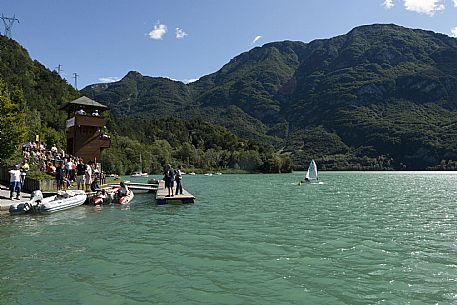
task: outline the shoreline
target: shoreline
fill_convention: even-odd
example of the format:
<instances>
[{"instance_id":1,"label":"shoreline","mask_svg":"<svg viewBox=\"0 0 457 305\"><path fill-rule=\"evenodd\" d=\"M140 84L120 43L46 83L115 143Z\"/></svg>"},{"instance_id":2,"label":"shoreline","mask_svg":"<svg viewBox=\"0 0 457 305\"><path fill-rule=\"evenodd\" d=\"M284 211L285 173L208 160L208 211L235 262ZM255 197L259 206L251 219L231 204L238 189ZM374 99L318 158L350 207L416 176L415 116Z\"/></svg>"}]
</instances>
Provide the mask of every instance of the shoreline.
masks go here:
<instances>
[{"instance_id":1,"label":"shoreline","mask_svg":"<svg viewBox=\"0 0 457 305\"><path fill-rule=\"evenodd\" d=\"M7 213L8 213L10 205L16 202L18 202L25 201L30 199L30 193L22 192L21 193L21 198L20 200L14 199L13 200L9 199L10 192L9 187L3 184L3 183L1 184L0 185L0 214Z\"/></svg>"}]
</instances>

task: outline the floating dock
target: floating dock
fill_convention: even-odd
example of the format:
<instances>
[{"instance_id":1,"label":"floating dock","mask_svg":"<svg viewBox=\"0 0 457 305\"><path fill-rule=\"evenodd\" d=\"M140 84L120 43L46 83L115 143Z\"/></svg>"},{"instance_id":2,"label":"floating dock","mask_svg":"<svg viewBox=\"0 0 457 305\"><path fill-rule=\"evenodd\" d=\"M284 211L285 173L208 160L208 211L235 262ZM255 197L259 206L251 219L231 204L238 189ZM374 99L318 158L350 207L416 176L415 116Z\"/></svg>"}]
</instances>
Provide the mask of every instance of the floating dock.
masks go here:
<instances>
[{"instance_id":1,"label":"floating dock","mask_svg":"<svg viewBox=\"0 0 457 305\"><path fill-rule=\"evenodd\" d=\"M177 194L179 195L174 194L172 197L168 197L168 191L165 187L165 185L164 181L160 181L156 193L156 198L155 198L158 205L171 204L187 204L194 203L195 197L191 194L190 193L183 189L183 194ZM175 191L175 187L173 190Z\"/></svg>"},{"instance_id":2,"label":"floating dock","mask_svg":"<svg viewBox=\"0 0 457 305\"><path fill-rule=\"evenodd\" d=\"M124 181L125 185L130 189L135 190L142 190L152 192L156 192L159 186L159 184L157 183L135 183L128 181ZM108 184L109 187L119 187L119 184Z\"/></svg>"},{"instance_id":3,"label":"floating dock","mask_svg":"<svg viewBox=\"0 0 457 305\"><path fill-rule=\"evenodd\" d=\"M151 192L155 192L158 190L159 186L159 184L157 183L134 183L126 181L125 183L129 189L136 190L143 190Z\"/></svg>"}]
</instances>

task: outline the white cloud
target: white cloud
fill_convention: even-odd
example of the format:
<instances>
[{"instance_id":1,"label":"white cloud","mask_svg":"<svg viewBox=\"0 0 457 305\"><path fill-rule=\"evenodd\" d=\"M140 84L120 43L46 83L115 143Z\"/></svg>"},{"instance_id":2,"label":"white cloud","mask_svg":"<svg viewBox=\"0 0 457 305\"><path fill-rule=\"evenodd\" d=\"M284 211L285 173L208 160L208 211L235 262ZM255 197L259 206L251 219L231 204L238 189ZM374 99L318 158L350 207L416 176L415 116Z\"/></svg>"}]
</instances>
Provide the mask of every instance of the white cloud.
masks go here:
<instances>
[{"instance_id":1,"label":"white cloud","mask_svg":"<svg viewBox=\"0 0 457 305\"><path fill-rule=\"evenodd\" d=\"M100 82L107 83L115 82L120 80L120 78L118 77L102 77L98 79Z\"/></svg>"},{"instance_id":2,"label":"white cloud","mask_svg":"<svg viewBox=\"0 0 457 305\"><path fill-rule=\"evenodd\" d=\"M161 40L164 35L166 34L167 30L167 26L158 22L155 26L154 24L154 29L148 34L151 39L160 40Z\"/></svg>"},{"instance_id":3,"label":"white cloud","mask_svg":"<svg viewBox=\"0 0 457 305\"><path fill-rule=\"evenodd\" d=\"M445 8L444 4L442 2L445 0L404 0L404 3L405 9L411 11L432 16L438 11L444 10ZM455 3L456 0L454 0Z\"/></svg>"},{"instance_id":4,"label":"white cloud","mask_svg":"<svg viewBox=\"0 0 457 305\"><path fill-rule=\"evenodd\" d=\"M186 84L194 82L199 80L199 78L194 78L196 79L187 79L181 80L182 82Z\"/></svg>"},{"instance_id":5,"label":"white cloud","mask_svg":"<svg viewBox=\"0 0 457 305\"><path fill-rule=\"evenodd\" d=\"M259 35L257 36L256 36L252 42L252 44L255 44L258 40L262 38L262 37L263 36Z\"/></svg>"},{"instance_id":6,"label":"white cloud","mask_svg":"<svg viewBox=\"0 0 457 305\"><path fill-rule=\"evenodd\" d=\"M169 79L173 81L176 81L181 82L185 84L191 83L199 80L199 78L187 79L177 79L169 77L166 77Z\"/></svg>"},{"instance_id":7,"label":"white cloud","mask_svg":"<svg viewBox=\"0 0 457 305\"><path fill-rule=\"evenodd\" d=\"M453 0L454 6L455 7L457 7L457 0Z\"/></svg>"},{"instance_id":8,"label":"white cloud","mask_svg":"<svg viewBox=\"0 0 457 305\"><path fill-rule=\"evenodd\" d=\"M387 9L392 9L390 8L394 7L394 5L393 0L385 0L383 4L383 6ZM457 0L454 0L456 1L457 1Z\"/></svg>"},{"instance_id":9,"label":"white cloud","mask_svg":"<svg viewBox=\"0 0 457 305\"><path fill-rule=\"evenodd\" d=\"M457 38L457 26L453 28L451 30L451 36Z\"/></svg>"},{"instance_id":10,"label":"white cloud","mask_svg":"<svg viewBox=\"0 0 457 305\"><path fill-rule=\"evenodd\" d=\"M184 31L184 30L180 28L176 28L175 35L176 33L176 38L179 39L181 39L189 35L185 32Z\"/></svg>"},{"instance_id":11,"label":"white cloud","mask_svg":"<svg viewBox=\"0 0 457 305\"><path fill-rule=\"evenodd\" d=\"M164 76L164 77L169 79L173 81L181 82L185 84L191 83L199 80L199 78L183 79L178 79L170 77Z\"/></svg>"}]
</instances>

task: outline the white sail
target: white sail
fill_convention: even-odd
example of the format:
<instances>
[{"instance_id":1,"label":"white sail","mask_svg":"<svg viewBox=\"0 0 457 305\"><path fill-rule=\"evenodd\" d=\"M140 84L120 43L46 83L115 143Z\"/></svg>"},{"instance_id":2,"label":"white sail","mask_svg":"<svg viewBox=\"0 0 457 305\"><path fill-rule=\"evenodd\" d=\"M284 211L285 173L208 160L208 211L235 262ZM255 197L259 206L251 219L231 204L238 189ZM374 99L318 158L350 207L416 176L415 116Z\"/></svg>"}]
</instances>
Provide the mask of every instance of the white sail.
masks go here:
<instances>
[{"instance_id":1,"label":"white sail","mask_svg":"<svg viewBox=\"0 0 457 305\"><path fill-rule=\"evenodd\" d=\"M318 175L317 166L314 160L313 159L310 163L306 176L306 179L309 180L318 180Z\"/></svg>"}]
</instances>

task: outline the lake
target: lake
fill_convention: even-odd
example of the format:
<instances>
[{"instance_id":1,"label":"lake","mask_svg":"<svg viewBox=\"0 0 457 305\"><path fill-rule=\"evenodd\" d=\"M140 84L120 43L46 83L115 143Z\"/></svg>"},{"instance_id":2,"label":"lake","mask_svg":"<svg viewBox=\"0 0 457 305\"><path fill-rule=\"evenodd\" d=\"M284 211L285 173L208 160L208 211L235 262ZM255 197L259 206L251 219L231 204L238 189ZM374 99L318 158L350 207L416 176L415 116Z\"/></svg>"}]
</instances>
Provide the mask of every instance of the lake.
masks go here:
<instances>
[{"instance_id":1,"label":"lake","mask_svg":"<svg viewBox=\"0 0 457 305\"><path fill-rule=\"evenodd\" d=\"M0 213L0 304L280 304L457 304L457 173L445 172L321 172L319 184L296 185L305 173L297 172L291 174L271 175L244 175L184 176L183 186L197 197L196 204L181 206L156 206L152 194L138 192L129 206L85 206L49 215L27 216L11 216ZM134 181L144 181L148 178L125 178Z\"/></svg>"}]
</instances>

